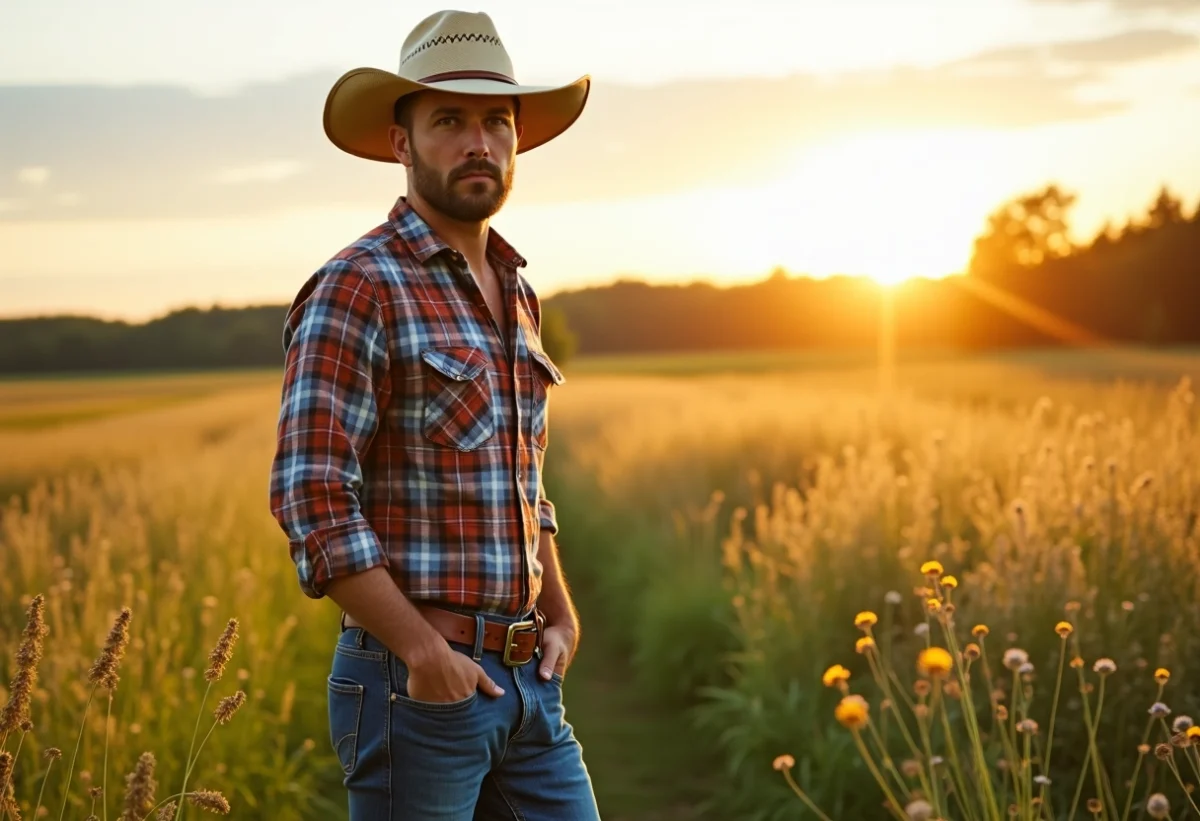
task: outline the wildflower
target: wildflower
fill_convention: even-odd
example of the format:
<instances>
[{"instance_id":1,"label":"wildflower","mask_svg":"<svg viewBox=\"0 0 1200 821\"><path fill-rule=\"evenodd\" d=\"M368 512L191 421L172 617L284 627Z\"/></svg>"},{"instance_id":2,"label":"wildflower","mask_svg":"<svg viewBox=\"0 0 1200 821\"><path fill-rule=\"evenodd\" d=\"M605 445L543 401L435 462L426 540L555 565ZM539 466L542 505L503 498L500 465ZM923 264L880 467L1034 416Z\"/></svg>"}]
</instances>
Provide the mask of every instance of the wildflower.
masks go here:
<instances>
[{"instance_id":1,"label":"wildflower","mask_svg":"<svg viewBox=\"0 0 1200 821\"><path fill-rule=\"evenodd\" d=\"M1044 774L1040 774L1035 776L1033 780L1035 784L1045 787L1051 785L1051 779Z\"/></svg>"},{"instance_id":2,"label":"wildflower","mask_svg":"<svg viewBox=\"0 0 1200 821\"><path fill-rule=\"evenodd\" d=\"M789 770L795 766L795 761L793 756L789 754L781 754L774 759L773 766L774 770L778 771Z\"/></svg>"},{"instance_id":3,"label":"wildflower","mask_svg":"<svg viewBox=\"0 0 1200 821\"><path fill-rule=\"evenodd\" d=\"M897 591L889 591L885 596L885 602L890 605L898 605L902 603L902 595Z\"/></svg>"},{"instance_id":4,"label":"wildflower","mask_svg":"<svg viewBox=\"0 0 1200 821\"><path fill-rule=\"evenodd\" d=\"M1200 727L1196 726L1191 726L1193 727L1188 728L1185 734L1189 740L1194 740L1200 737Z\"/></svg>"},{"instance_id":5,"label":"wildflower","mask_svg":"<svg viewBox=\"0 0 1200 821\"><path fill-rule=\"evenodd\" d=\"M128 643L129 635L129 626L132 614L130 608L124 606L113 624L102 653L93 664L88 675L88 682L114 691L119 681L118 669Z\"/></svg>"},{"instance_id":6,"label":"wildflower","mask_svg":"<svg viewBox=\"0 0 1200 821\"><path fill-rule=\"evenodd\" d=\"M157 786L154 776L156 762L153 753L143 752L137 761L134 771L126 777L126 788L124 808L119 821L141 821L153 808L155 804L154 796Z\"/></svg>"},{"instance_id":7,"label":"wildflower","mask_svg":"<svg viewBox=\"0 0 1200 821\"><path fill-rule=\"evenodd\" d=\"M1184 732L1189 728L1193 726L1193 721L1190 716L1182 715L1175 717L1172 728L1175 733Z\"/></svg>"},{"instance_id":8,"label":"wildflower","mask_svg":"<svg viewBox=\"0 0 1200 821\"><path fill-rule=\"evenodd\" d=\"M967 644L963 652L965 658L971 661L978 660L981 656L981 649L977 644L972 642Z\"/></svg>"},{"instance_id":9,"label":"wildflower","mask_svg":"<svg viewBox=\"0 0 1200 821\"><path fill-rule=\"evenodd\" d=\"M929 633L929 625L925 622L921 622L914 626L913 633L919 637L923 637Z\"/></svg>"},{"instance_id":10,"label":"wildflower","mask_svg":"<svg viewBox=\"0 0 1200 821\"><path fill-rule=\"evenodd\" d=\"M1023 650L1019 648L1010 648L1004 652L1003 663L1005 667L1011 670L1017 670L1022 665L1028 662L1028 654Z\"/></svg>"},{"instance_id":11,"label":"wildflower","mask_svg":"<svg viewBox=\"0 0 1200 821\"><path fill-rule=\"evenodd\" d=\"M1155 793L1147 799L1146 809L1150 816L1155 819L1164 819L1169 817L1170 811L1170 805L1168 799L1161 793Z\"/></svg>"},{"instance_id":12,"label":"wildflower","mask_svg":"<svg viewBox=\"0 0 1200 821\"><path fill-rule=\"evenodd\" d=\"M239 690L232 695L221 700L214 713L216 721L220 724L227 724L240 707L245 703L246 695L243 691Z\"/></svg>"},{"instance_id":13,"label":"wildflower","mask_svg":"<svg viewBox=\"0 0 1200 821\"><path fill-rule=\"evenodd\" d=\"M1169 670L1165 668L1158 668L1155 673L1155 680L1161 685L1168 683L1170 676Z\"/></svg>"},{"instance_id":14,"label":"wildflower","mask_svg":"<svg viewBox=\"0 0 1200 821\"><path fill-rule=\"evenodd\" d=\"M850 695L843 698L835 709L835 717L844 726L853 730L861 729L868 723L869 707L868 703L860 695Z\"/></svg>"},{"instance_id":15,"label":"wildflower","mask_svg":"<svg viewBox=\"0 0 1200 821\"><path fill-rule=\"evenodd\" d=\"M1097 798L1090 798L1087 803L1088 811L1094 814L1099 814L1103 809L1103 803Z\"/></svg>"},{"instance_id":16,"label":"wildflower","mask_svg":"<svg viewBox=\"0 0 1200 821\"><path fill-rule=\"evenodd\" d=\"M922 799L918 799L911 802L905 806L905 812L910 821L929 821L933 815L933 808L928 802Z\"/></svg>"},{"instance_id":17,"label":"wildflower","mask_svg":"<svg viewBox=\"0 0 1200 821\"><path fill-rule=\"evenodd\" d=\"M1116 672L1116 664L1110 658L1101 658L1096 661L1093 667L1093 670L1100 675L1109 675Z\"/></svg>"},{"instance_id":18,"label":"wildflower","mask_svg":"<svg viewBox=\"0 0 1200 821\"><path fill-rule=\"evenodd\" d=\"M935 755L930 758L930 767L935 768L940 766L945 762L942 756Z\"/></svg>"},{"instance_id":19,"label":"wildflower","mask_svg":"<svg viewBox=\"0 0 1200 821\"><path fill-rule=\"evenodd\" d=\"M941 608L941 602L935 598L930 598L926 600L926 605L927 609L930 614L937 614Z\"/></svg>"},{"instance_id":20,"label":"wildflower","mask_svg":"<svg viewBox=\"0 0 1200 821\"><path fill-rule=\"evenodd\" d=\"M995 711L997 721L1001 722L1006 721L1008 717L1008 711L1006 706L1002 704L998 704Z\"/></svg>"},{"instance_id":21,"label":"wildflower","mask_svg":"<svg viewBox=\"0 0 1200 821\"><path fill-rule=\"evenodd\" d=\"M1038 734L1038 724L1035 720L1027 718L1017 723L1016 728L1018 732L1034 735Z\"/></svg>"},{"instance_id":22,"label":"wildflower","mask_svg":"<svg viewBox=\"0 0 1200 821\"><path fill-rule=\"evenodd\" d=\"M863 636L856 641L856 653L863 654L876 648L875 640L869 636Z\"/></svg>"},{"instance_id":23,"label":"wildflower","mask_svg":"<svg viewBox=\"0 0 1200 821\"><path fill-rule=\"evenodd\" d=\"M1167 743L1159 743L1154 749L1155 756L1159 759L1164 761L1170 759L1173 754L1173 749L1171 745Z\"/></svg>"},{"instance_id":24,"label":"wildflower","mask_svg":"<svg viewBox=\"0 0 1200 821\"><path fill-rule=\"evenodd\" d=\"M1151 752L1151 748L1149 744L1142 743L1138 745L1137 749L1140 755L1144 756Z\"/></svg>"},{"instance_id":25,"label":"wildflower","mask_svg":"<svg viewBox=\"0 0 1200 821\"><path fill-rule=\"evenodd\" d=\"M1171 713L1168 706L1161 702L1155 702L1150 708L1148 712L1153 718L1164 718Z\"/></svg>"},{"instance_id":26,"label":"wildflower","mask_svg":"<svg viewBox=\"0 0 1200 821\"><path fill-rule=\"evenodd\" d=\"M1023 676L1030 676L1034 671L1034 665L1030 662L1025 662L1018 668L1017 672Z\"/></svg>"},{"instance_id":27,"label":"wildflower","mask_svg":"<svg viewBox=\"0 0 1200 821\"><path fill-rule=\"evenodd\" d=\"M1068 638L1073 633L1073 626L1068 621L1060 621L1056 626L1055 630L1060 637L1064 639Z\"/></svg>"},{"instance_id":28,"label":"wildflower","mask_svg":"<svg viewBox=\"0 0 1200 821\"><path fill-rule=\"evenodd\" d=\"M914 682L913 688L916 695L922 699L928 696L931 690L931 685L927 680L921 679Z\"/></svg>"},{"instance_id":29,"label":"wildflower","mask_svg":"<svg viewBox=\"0 0 1200 821\"><path fill-rule=\"evenodd\" d=\"M871 611L861 611L855 618L854 625L861 630L866 631L877 624L878 619L876 614Z\"/></svg>"},{"instance_id":30,"label":"wildflower","mask_svg":"<svg viewBox=\"0 0 1200 821\"><path fill-rule=\"evenodd\" d=\"M952 657L948 651L939 647L930 647L921 652L918 661L918 669L925 675L937 678L943 678L948 675L952 667Z\"/></svg>"},{"instance_id":31,"label":"wildflower","mask_svg":"<svg viewBox=\"0 0 1200 821\"><path fill-rule=\"evenodd\" d=\"M956 589L958 585L958 582L955 576L951 575L946 575L941 581L941 585L945 588L951 590Z\"/></svg>"},{"instance_id":32,"label":"wildflower","mask_svg":"<svg viewBox=\"0 0 1200 821\"><path fill-rule=\"evenodd\" d=\"M209 655L210 664L205 674L205 679L211 683L220 679L232 655L233 647L238 637L238 620L231 618L216 645Z\"/></svg>"},{"instance_id":33,"label":"wildflower","mask_svg":"<svg viewBox=\"0 0 1200 821\"><path fill-rule=\"evenodd\" d=\"M56 747L49 747L44 750L43 755L45 758L52 761L61 759L62 755L61 749Z\"/></svg>"},{"instance_id":34,"label":"wildflower","mask_svg":"<svg viewBox=\"0 0 1200 821\"><path fill-rule=\"evenodd\" d=\"M939 561L931 560L925 562L921 567L921 574L931 578L935 578L942 575L944 571L943 567Z\"/></svg>"},{"instance_id":35,"label":"wildflower","mask_svg":"<svg viewBox=\"0 0 1200 821\"><path fill-rule=\"evenodd\" d=\"M901 772L908 778L917 778L921 772L921 765L916 759L906 759L901 765Z\"/></svg>"},{"instance_id":36,"label":"wildflower","mask_svg":"<svg viewBox=\"0 0 1200 821\"><path fill-rule=\"evenodd\" d=\"M227 799L219 792L204 790L198 790L188 794L189 799L193 805L212 813L226 815L230 812L230 806Z\"/></svg>"},{"instance_id":37,"label":"wildflower","mask_svg":"<svg viewBox=\"0 0 1200 821\"><path fill-rule=\"evenodd\" d=\"M1084 665L1084 661L1082 657L1078 656L1073 657L1069 664L1074 669L1082 668Z\"/></svg>"},{"instance_id":38,"label":"wildflower","mask_svg":"<svg viewBox=\"0 0 1200 821\"><path fill-rule=\"evenodd\" d=\"M976 624L972 630L972 635L977 638L987 637L990 628L983 624Z\"/></svg>"},{"instance_id":39,"label":"wildflower","mask_svg":"<svg viewBox=\"0 0 1200 821\"><path fill-rule=\"evenodd\" d=\"M822 678L823 685L830 688L847 682L850 677L850 671L840 664L836 664L827 669Z\"/></svg>"}]
</instances>

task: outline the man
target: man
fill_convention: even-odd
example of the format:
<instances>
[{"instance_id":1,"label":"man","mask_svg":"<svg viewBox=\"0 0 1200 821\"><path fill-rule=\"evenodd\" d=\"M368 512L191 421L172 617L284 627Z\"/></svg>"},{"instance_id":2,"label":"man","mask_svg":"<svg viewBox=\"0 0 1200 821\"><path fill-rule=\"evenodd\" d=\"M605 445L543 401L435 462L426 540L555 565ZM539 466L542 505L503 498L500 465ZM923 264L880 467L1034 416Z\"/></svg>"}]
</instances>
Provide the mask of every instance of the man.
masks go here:
<instances>
[{"instance_id":1,"label":"man","mask_svg":"<svg viewBox=\"0 0 1200 821\"><path fill-rule=\"evenodd\" d=\"M568 821L599 818L579 744L564 717L561 685L579 638L578 619L557 559L555 506L545 496L542 468L548 441L547 402L564 377L540 345L540 301L520 271L525 260L488 224L509 193L516 156L562 134L582 114L591 79L556 88L520 86L489 16L446 11L423 20L404 41L398 74L367 68L350 71L334 85L325 103L324 128L333 145L355 156L405 166L408 185L386 220L329 260L305 283L288 313L284 335L286 367L271 487L271 509L288 536L301 587L312 598L330 597L344 613L327 684L331 740L345 775L351 821L505 819Z\"/></svg>"}]
</instances>

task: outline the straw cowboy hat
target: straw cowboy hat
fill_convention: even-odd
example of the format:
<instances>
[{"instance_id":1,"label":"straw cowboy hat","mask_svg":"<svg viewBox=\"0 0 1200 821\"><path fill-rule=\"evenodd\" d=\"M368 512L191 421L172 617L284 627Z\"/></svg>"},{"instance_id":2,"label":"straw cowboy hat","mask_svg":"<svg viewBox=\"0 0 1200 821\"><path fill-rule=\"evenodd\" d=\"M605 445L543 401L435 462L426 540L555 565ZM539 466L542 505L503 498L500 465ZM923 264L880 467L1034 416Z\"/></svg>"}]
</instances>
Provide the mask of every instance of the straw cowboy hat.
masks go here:
<instances>
[{"instance_id":1,"label":"straw cowboy hat","mask_svg":"<svg viewBox=\"0 0 1200 821\"><path fill-rule=\"evenodd\" d=\"M565 86L530 86L517 83L510 59L488 14L451 10L438 12L421 21L403 41L398 73L367 67L350 70L334 84L327 97L323 116L325 133L335 146L355 156L383 162L397 162L386 135L393 122L394 104L399 97L413 92L429 90L479 95L511 95L520 96L520 119L524 132L517 149L519 154L550 141L571 126L581 115L591 87L588 74Z\"/></svg>"}]
</instances>

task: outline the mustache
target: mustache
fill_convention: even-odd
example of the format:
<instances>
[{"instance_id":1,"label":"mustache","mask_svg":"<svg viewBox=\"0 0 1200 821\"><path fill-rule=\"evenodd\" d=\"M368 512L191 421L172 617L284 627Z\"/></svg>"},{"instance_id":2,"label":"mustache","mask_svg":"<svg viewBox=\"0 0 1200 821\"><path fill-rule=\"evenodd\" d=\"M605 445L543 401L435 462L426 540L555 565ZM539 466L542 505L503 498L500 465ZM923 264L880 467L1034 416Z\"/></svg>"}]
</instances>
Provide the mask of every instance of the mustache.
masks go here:
<instances>
[{"instance_id":1,"label":"mustache","mask_svg":"<svg viewBox=\"0 0 1200 821\"><path fill-rule=\"evenodd\" d=\"M502 181L499 167L483 159L467 162L454 171L451 176L451 182L455 181L469 175L483 173L493 178L498 182Z\"/></svg>"}]
</instances>

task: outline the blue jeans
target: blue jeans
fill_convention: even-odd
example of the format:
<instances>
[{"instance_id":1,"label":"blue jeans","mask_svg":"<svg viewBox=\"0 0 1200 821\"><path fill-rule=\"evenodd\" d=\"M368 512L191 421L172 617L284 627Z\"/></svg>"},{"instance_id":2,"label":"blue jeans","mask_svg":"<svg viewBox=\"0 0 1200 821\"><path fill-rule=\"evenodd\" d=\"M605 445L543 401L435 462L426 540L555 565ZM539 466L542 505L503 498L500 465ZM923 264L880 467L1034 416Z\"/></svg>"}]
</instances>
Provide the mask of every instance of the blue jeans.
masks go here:
<instances>
[{"instance_id":1,"label":"blue jeans","mask_svg":"<svg viewBox=\"0 0 1200 821\"><path fill-rule=\"evenodd\" d=\"M497 698L477 690L462 701L436 704L412 700L406 692L407 671L403 662L366 631L353 626L340 634L327 684L331 741L344 772L351 821L596 821L599 814L580 746L564 716L561 678L541 679L537 658L523 667L505 666L499 653L451 643L453 649L473 657L506 693Z\"/></svg>"}]
</instances>

